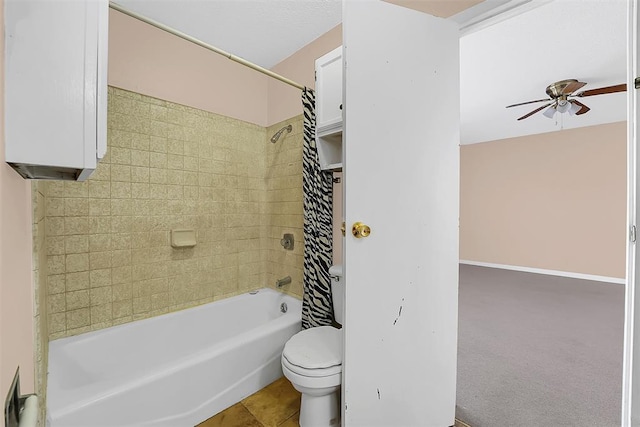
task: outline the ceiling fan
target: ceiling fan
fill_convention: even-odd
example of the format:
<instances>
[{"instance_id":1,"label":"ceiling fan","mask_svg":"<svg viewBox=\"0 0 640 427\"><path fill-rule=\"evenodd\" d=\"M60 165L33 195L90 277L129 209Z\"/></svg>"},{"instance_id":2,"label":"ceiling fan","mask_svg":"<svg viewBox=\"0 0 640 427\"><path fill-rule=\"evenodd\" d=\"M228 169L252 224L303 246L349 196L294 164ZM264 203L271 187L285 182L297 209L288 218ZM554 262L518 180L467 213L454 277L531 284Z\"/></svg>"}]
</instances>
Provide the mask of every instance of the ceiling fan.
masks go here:
<instances>
[{"instance_id":1,"label":"ceiling fan","mask_svg":"<svg viewBox=\"0 0 640 427\"><path fill-rule=\"evenodd\" d=\"M523 120L546 108L543 115L551 119L556 112L564 113L568 112L571 114L580 115L588 112L591 109L576 99L584 97L611 93L622 92L627 90L626 84L622 84L592 89L580 92L576 92L588 83L573 79L568 79L553 83L546 88L546 92L549 98L508 105L507 108L540 102L547 102L546 104L517 119L518 120Z\"/></svg>"}]
</instances>

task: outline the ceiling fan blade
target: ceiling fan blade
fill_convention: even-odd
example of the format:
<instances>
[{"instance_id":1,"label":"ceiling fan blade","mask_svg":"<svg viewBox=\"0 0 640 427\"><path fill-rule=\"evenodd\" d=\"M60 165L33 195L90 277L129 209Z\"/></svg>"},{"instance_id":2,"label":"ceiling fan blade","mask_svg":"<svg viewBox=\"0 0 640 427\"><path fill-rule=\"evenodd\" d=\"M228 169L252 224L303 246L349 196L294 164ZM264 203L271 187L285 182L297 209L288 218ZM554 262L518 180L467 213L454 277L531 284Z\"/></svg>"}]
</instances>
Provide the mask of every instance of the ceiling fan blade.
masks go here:
<instances>
[{"instance_id":1,"label":"ceiling fan blade","mask_svg":"<svg viewBox=\"0 0 640 427\"><path fill-rule=\"evenodd\" d=\"M548 102L551 100L547 98L548 99L543 99L531 101L509 105L505 108L510 108L512 107L530 104L540 102Z\"/></svg>"},{"instance_id":2,"label":"ceiling fan blade","mask_svg":"<svg viewBox=\"0 0 640 427\"><path fill-rule=\"evenodd\" d=\"M562 94L565 95L569 95L587 84L586 82L574 81L570 81L562 90Z\"/></svg>"},{"instance_id":3,"label":"ceiling fan blade","mask_svg":"<svg viewBox=\"0 0 640 427\"><path fill-rule=\"evenodd\" d=\"M552 102L536 109L521 117L517 119L519 121L527 118L540 111L553 104L553 102Z\"/></svg>"},{"instance_id":4,"label":"ceiling fan blade","mask_svg":"<svg viewBox=\"0 0 640 427\"><path fill-rule=\"evenodd\" d=\"M580 115L584 114L589 111L590 111L590 108L581 102L574 99L575 100L570 100L571 103L577 105L581 107L580 110L575 113L575 115Z\"/></svg>"},{"instance_id":5,"label":"ceiling fan blade","mask_svg":"<svg viewBox=\"0 0 640 427\"><path fill-rule=\"evenodd\" d=\"M583 97L597 95L612 93L623 92L627 90L627 84L620 84L618 85L610 86L599 88L587 90L579 93L574 96Z\"/></svg>"}]
</instances>

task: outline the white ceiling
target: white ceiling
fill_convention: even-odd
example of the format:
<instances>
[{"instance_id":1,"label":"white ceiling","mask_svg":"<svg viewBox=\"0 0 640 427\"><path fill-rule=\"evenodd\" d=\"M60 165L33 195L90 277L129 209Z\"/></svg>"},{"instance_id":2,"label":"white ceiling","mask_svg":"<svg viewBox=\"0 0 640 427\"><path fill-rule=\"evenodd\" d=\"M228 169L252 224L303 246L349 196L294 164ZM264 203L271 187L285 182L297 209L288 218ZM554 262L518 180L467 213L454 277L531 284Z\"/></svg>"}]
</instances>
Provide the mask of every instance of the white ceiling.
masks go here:
<instances>
[{"instance_id":1,"label":"white ceiling","mask_svg":"<svg viewBox=\"0 0 640 427\"><path fill-rule=\"evenodd\" d=\"M545 118L541 112L520 122L515 119L544 104L534 104L506 109L505 105L545 98L545 86L559 80L573 78L589 83L582 90L623 83L626 78L626 0L556 0L546 3L532 0L542 5L519 15L461 37L461 142L466 144L626 120L626 97L624 93L595 96L581 99L592 111L580 116L558 115L553 119ZM122 6L170 26L266 68L270 68L341 22L341 0L115 0ZM497 4L504 4L506 0L490 0Z\"/></svg>"}]
</instances>

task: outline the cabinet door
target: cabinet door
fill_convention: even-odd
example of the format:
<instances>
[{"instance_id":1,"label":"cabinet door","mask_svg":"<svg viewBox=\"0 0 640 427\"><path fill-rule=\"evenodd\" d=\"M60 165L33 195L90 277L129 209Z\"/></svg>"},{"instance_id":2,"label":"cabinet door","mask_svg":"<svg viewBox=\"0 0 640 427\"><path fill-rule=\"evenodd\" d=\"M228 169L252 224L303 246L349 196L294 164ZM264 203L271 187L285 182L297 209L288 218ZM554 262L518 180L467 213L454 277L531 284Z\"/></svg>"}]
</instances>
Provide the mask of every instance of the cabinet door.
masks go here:
<instances>
[{"instance_id":1,"label":"cabinet door","mask_svg":"<svg viewBox=\"0 0 640 427\"><path fill-rule=\"evenodd\" d=\"M449 426L454 424L456 389L459 182L459 78L457 25L452 22L380 1L343 1L344 53L345 57L344 182L347 235L345 239L345 272L346 310L343 373L344 426ZM356 239L351 233L352 224L360 221L370 226L370 236Z\"/></svg>"},{"instance_id":2,"label":"cabinet door","mask_svg":"<svg viewBox=\"0 0 640 427\"><path fill-rule=\"evenodd\" d=\"M46 177L84 180L95 168L98 160L106 152L106 124L108 9L108 0L83 1L79 0L59 1L14 0L5 2L5 137L6 162L22 166L20 170L27 176L35 178Z\"/></svg>"},{"instance_id":3,"label":"cabinet door","mask_svg":"<svg viewBox=\"0 0 640 427\"><path fill-rule=\"evenodd\" d=\"M327 54L317 59L315 64L316 74L317 112L317 130L318 136L341 126L342 118L342 72L343 68L342 59L342 45Z\"/></svg>"}]
</instances>

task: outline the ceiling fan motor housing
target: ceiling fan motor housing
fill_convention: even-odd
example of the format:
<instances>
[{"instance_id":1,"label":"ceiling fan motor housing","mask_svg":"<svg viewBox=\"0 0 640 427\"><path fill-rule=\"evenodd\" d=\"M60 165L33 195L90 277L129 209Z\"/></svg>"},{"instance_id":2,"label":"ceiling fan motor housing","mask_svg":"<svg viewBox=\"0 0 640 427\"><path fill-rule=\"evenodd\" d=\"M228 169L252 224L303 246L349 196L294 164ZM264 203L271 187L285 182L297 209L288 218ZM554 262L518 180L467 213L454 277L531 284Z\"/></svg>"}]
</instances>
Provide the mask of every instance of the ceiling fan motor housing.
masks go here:
<instances>
[{"instance_id":1,"label":"ceiling fan motor housing","mask_svg":"<svg viewBox=\"0 0 640 427\"><path fill-rule=\"evenodd\" d=\"M564 97L566 100L566 96L567 96L587 83L582 83L575 79L568 79L559 81L547 86L546 91L547 95L554 99L557 98Z\"/></svg>"}]
</instances>

